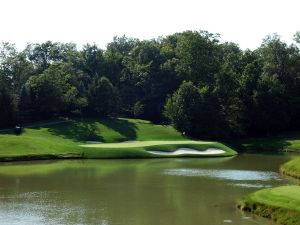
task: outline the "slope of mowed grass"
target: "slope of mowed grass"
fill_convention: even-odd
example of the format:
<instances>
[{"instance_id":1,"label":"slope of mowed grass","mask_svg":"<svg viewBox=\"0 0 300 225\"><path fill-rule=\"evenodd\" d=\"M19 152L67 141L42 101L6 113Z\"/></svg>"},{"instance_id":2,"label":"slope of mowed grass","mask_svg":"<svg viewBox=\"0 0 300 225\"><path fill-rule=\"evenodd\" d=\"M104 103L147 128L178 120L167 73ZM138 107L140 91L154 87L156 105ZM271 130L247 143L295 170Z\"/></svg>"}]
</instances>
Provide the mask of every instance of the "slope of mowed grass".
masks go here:
<instances>
[{"instance_id":1,"label":"slope of mowed grass","mask_svg":"<svg viewBox=\"0 0 300 225\"><path fill-rule=\"evenodd\" d=\"M296 178L300 178L300 157L298 157L286 163L281 166L280 170L283 174L291 176Z\"/></svg>"},{"instance_id":2,"label":"slope of mowed grass","mask_svg":"<svg viewBox=\"0 0 300 225\"><path fill-rule=\"evenodd\" d=\"M240 208L246 211L250 211L257 215L272 219L273 220L282 224L291 225L296 225L300 224L300 186L292 185L294 186L285 186L273 188L265 189L255 192L245 197L239 204Z\"/></svg>"},{"instance_id":3,"label":"slope of mowed grass","mask_svg":"<svg viewBox=\"0 0 300 225\"><path fill-rule=\"evenodd\" d=\"M22 136L4 135L0 135L0 155L5 154L30 153L36 153L46 151L49 153L54 153L59 152L62 150L73 150L77 148L78 148L78 146L72 142L60 138L50 137L27 136L27 135Z\"/></svg>"},{"instance_id":4,"label":"slope of mowed grass","mask_svg":"<svg viewBox=\"0 0 300 225\"><path fill-rule=\"evenodd\" d=\"M41 132L48 135L52 135L77 142L96 141L108 143L120 142L134 140L142 141L149 140L187 140L188 138L182 135L178 132L171 126L156 125L144 120L133 119L119 118L112 119L81 119L73 120L68 123L64 123L47 126L43 127L40 131L40 128L35 128L39 130L39 135ZM30 129L31 134L34 129Z\"/></svg>"},{"instance_id":5,"label":"slope of mowed grass","mask_svg":"<svg viewBox=\"0 0 300 225\"><path fill-rule=\"evenodd\" d=\"M215 147L215 143L211 142L196 142L181 134L175 130L172 126L156 125L144 120L129 119L123 118L115 118L113 119L81 119L71 120L67 122L57 123L52 124L31 126L24 129L22 135L17 136L11 133L0 132L0 160L7 161L24 157L36 159L40 156L54 158L134 158L156 157L147 152L146 146L156 141L156 147L163 146L162 141L166 144L169 151L174 151L180 145L195 144L198 150L203 149ZM89 141L100 142L102 147L90 148L83 147ZM236 154L228 148L225 156ZM126 143L126 141L138 141L132 146L131 142ZM142 147L137 143L148 143ZM170 141L175 141L175 143L170 143ZM111 148L115 144L115 149ZM187 143L178 143L183 141Z\"/></svg>"}]
</instances>

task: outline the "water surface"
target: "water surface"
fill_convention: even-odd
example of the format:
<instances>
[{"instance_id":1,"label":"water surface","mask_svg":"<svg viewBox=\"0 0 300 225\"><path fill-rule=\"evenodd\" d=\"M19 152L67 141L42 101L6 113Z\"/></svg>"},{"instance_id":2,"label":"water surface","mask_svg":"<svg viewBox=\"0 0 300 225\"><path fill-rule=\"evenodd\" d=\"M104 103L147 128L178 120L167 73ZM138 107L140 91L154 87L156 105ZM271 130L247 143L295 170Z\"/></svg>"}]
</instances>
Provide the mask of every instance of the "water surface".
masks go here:
<instances>
[{"instance_id":1,"label":"water surface","mask_svg":"<svg viewBox=\"0 0 300 225\"><path fill-rule=\"evenodd\" d=\"M51 224L68 224L133 225L219 225L223 224L242 225L271 225L270 221L244 214L235 208L237 200L246 194L265 187L271 187L289 183L278 173L279 165L288 160L288 156L278 155L263 155L245 154L232 158L222 158L202 159L198 158L138 160L81 160L32 162L22 163L0 163L0 224L24 224L28 225Z\"/></svg>"}]
</instances>

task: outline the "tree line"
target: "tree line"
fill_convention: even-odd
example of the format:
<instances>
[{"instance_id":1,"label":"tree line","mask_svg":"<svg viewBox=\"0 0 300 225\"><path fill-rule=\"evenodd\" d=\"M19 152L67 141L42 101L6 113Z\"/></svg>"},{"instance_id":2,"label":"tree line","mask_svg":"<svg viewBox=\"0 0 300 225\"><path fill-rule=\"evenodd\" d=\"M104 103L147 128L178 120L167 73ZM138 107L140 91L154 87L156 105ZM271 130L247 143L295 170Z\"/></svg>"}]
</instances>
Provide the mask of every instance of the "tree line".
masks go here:
<instances>
[{"instance_id":1,"label":"tree line","mask_svg":"<svg viewBox=\"0 0 300 225\"><path fill-rule=\"evenodd\" d=\"M0 127L4 128L18 124L64 116L124 116L148 119L155 122L170 122L180 131L196 137L212 138L217 137L221 138L261 134L265 135L298 129L300 124L300 32L295 33L295 42L289 46L275 34L266 37L259 48L252 50L241 50L237 44L230 42L221 43L219 35L203 31L188 31L150 40L140 40L123 36L114 38L104 51L95 44L87 44L79 51L73 43L50 42L29 44L21 51L17 51L14 44L2 42L0 46Z\"/></svg>"}]
</instances>

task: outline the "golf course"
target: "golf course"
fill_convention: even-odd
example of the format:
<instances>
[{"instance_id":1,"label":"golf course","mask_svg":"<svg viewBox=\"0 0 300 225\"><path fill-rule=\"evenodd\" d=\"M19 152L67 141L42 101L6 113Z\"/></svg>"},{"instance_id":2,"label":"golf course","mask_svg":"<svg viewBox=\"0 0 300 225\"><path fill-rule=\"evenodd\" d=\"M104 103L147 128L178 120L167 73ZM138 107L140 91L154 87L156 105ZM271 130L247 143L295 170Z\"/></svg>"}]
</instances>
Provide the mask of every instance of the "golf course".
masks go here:
<instances>
[{"instance_id":1,"label":"golf course","mask_svg":"<svg viewBox=\"0 0 300 225\"><path fill-rule=\"evenodd\" d=\"M73 158L101 159L102 158L145 158L186 156L190 157L217 156L231 156L236 155L236 152L222 143L192 140L175 130L172 126L162 125L156 125L144 120L117 118L112 119L84 119L62 120L43 123L30 124L24 127L21 135L15 135L12 130L5 130L0 132L0 160L4 161L27 160ZM174 154L175 150L180 150L179 154ZM171 154L162 154L168 152Z\"/></svg>"},{"instance_id":2,"label":"golf course","mask_svg":"<svg viewBox=\"0 0 300 225\"><path fill-rule=\"evenodd\" d=\"M110 1L62 1L44 4L33 1L3 0L2 39L0 46L0 225L75 225L225 225L300 225L300 52L299 1L284 2L248 1L176 1L164 2L122 1L103 4Z\"/></svg>"},{"instance_id":3,"label":"golf course","mask_svg":"<svg viewBox=\"0 0 300 225\"><path fill-rule=\"evenodd\" d=\"M0 130L0 160L4 162L15 161L43 160L62 159L123 159L146 158L191 157L224 157L233 156L237 154L233 149L220 142L193 140L177 131L171 125L158 125L145 120L122 118L107 118L103 119L93 118L80 119L61 119L53 121L40 122L24 125L21 135L16 135L13 129ZM300 186L285 186L263 189L248 195L241 199L238 205L239 208L245 211L249 211L257 215L269 218L282 224L290 225L299 224L300 219L300 198L299 200ZM289 137L277 137L277 142L272 138L261 141L256 139L248 140L242 140L229 145L240 149L244 146L246 150L252 148L257 150L264 149L282 150L283 142L286 149L297 149L298 139ZM294 159L282 165L280 171L284 174L298 178L300 177L299 157Z\"/></svg>"},{"instance_id":4,"label":"golf course","mask_svg":"<svg viewBox=\"0 0 300 225\"><path fill-rule=\"evenodd\" d=\"M300 187L296 185L289 186L283 186L274 188L264 189L260 190L249 195L242 199L238 207L245 211L249 211L263 217L269 218L281 224L292 225L299 224L300 220Z\"/></svg>"},{"instance_id":5,"label":"golf course","mask_svg":"<svg viewBox=\"0 0 300 225\"><path fill-rule=\"evenodd\" d=\"M300 224L300 186L296 185L290 185L286 186L282 186L271 188L263 189L250 194L241 199L237 206L242 210L250 212L263 217L271 219L279 224L290 225ZM247 141L241 141L235 145L243 146L245 150L255 149L257 151L269 150L274 151L278 151L299 152L299 136L295 135L285 135L285 136L260 139L250 139ZM282 175L299 179L300 177L300 158L297 156L291 160L281 165L279 169Z\"/></svg>"}]
</instances>

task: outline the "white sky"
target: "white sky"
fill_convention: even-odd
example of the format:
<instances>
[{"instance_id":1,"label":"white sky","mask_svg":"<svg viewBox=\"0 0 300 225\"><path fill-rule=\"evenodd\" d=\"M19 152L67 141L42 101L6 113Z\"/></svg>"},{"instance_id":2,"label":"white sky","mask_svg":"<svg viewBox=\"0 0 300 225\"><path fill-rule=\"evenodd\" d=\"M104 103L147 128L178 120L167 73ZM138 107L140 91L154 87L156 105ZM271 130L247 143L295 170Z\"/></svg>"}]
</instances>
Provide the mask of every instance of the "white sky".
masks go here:
<instances>
[{"instance_id":1,"label":"white sky","mask_svg":"<svg viewBox=\"0 0 300 225\"><path fill-rule=\"evenodd\" d=\"M65 42L74 42L80 47L86 43L96 43L103 48L116 36L120 36L124 34L129 37L144 39L149 39L187 30L206 30L213 33L220 33L223 40L238 43L242 49L248 48L253 49L259 46L264 36L277 32L286 42L291 43L293 35L300 27L300 0L0 0L0 40L16 43L18 48L22 49L27 42L43 42L47 40Z\"/></svg>"}]
</instances>

